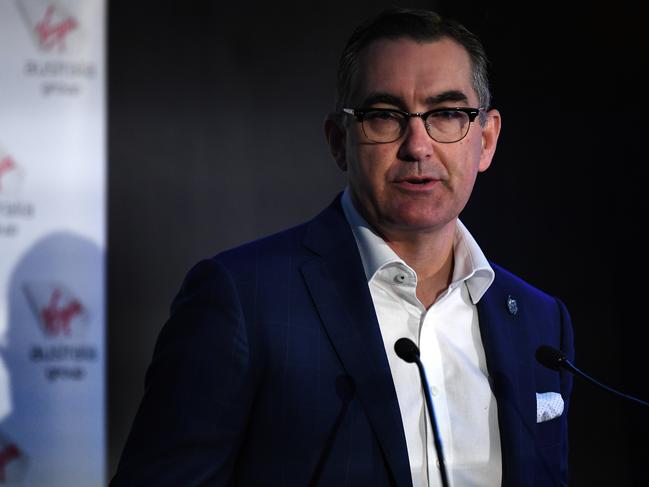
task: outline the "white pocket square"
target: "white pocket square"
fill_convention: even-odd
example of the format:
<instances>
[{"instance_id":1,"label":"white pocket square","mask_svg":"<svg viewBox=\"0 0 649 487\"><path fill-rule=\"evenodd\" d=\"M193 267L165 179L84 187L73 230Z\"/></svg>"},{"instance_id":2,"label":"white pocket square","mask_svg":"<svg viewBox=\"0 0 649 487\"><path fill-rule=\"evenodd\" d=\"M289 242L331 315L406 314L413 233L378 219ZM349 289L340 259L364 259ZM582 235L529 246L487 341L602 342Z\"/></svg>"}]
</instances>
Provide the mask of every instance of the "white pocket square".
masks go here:
<instances>
[{"instance_id":1,"label":"white pocket square","mask_svg":"<svg viewBox=\"0 0 649 487\"><path fill-rule=\"evenodd\" d=\"M564 402L561 394L554 392L546 392L542 393L536 393L537 413L537 423L548 421L562 415L564 408Z\"/></svg>"}]
</instances>

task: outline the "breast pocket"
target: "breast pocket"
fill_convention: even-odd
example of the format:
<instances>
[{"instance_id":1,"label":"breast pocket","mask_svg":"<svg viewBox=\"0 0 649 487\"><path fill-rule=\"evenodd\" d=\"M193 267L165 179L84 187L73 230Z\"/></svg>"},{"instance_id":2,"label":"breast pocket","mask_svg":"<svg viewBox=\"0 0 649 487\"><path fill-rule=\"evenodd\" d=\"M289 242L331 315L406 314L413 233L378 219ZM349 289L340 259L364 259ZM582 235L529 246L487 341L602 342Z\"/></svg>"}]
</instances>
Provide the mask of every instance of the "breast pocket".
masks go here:
<instances>
[{"instance_id":1,"label":"breast pocket","mask_svg":"<svg viewBox=\"0 0 649 487\"><path fill-rule=\"evenodd\" d=\"M564 423L561 416L536 424L536 443L540 448L549 447L555 445L560 445L563 437Z\"/></svg>"}]
</instances>

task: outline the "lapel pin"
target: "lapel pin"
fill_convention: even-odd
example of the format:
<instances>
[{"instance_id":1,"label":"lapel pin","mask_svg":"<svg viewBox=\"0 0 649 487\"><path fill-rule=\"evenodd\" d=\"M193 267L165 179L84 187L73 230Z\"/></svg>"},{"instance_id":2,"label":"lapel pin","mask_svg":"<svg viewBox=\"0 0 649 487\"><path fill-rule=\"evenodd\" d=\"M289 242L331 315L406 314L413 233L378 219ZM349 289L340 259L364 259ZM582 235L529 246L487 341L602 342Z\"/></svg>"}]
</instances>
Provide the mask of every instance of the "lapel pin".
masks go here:
<instances>
[{"instance_id":1,"label":"lapel pin","mask_svg":"<svg viewBox=\"0 0 649 487\"><path fill-rule=\"evenodd\" d=\"M511 295L507 295L507 308L510 314L515 316L518 312L518 304L516 300Z\"/></svg>"}]
</instances>

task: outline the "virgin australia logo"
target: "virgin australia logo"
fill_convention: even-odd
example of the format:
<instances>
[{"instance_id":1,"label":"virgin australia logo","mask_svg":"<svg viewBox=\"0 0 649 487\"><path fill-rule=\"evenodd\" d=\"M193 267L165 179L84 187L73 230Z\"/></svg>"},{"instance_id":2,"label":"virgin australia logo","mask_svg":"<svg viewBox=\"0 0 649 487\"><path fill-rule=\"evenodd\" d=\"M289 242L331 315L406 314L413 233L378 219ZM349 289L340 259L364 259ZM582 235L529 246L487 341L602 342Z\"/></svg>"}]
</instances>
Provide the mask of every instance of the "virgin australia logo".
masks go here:
<instances>
[{"instance_id":1,"label":"virgin australia logo","mask_svg":"<svg viewBox=\"0 0 649 487\"><path fill-rule=\"evenodd\" d=\"M89 321L89 314L82 302L62 283L44 282L31 282L24 285L24 289L27 299L44 335L48 337L79 337L85 334Z\"/></svg>"},{"instance_id":2,"label":"virgin australia logo","mask_svg":"<svg viewBox=\"0 0 649 487\"><path fill-rule=\"evenodd\" d=\"M80 29L80 24L77 18L68 11L61 1L43 0L17 0L19 9L30 33L39 49L46 52L65 52L68 48L68 40L78 34Z\"/></svg>"},{"instance_id":3,"label":"virgin australia logo","mask_svg":"<svg viewBox=\"0 0 649 487\"><path fill-rule=\"evenodd\" d=\"M89 327L90 317L86 307L79 298L60 282L29 282L22 287L47 343L34 343L29 352L29 358L32 363L41 368L45 377L51 384L63 380L70 380L77 381L86 379L88 364L96 362L98 357L98 350L95 345L80 341L87 333Z\"/></svg>"}]
</instances>

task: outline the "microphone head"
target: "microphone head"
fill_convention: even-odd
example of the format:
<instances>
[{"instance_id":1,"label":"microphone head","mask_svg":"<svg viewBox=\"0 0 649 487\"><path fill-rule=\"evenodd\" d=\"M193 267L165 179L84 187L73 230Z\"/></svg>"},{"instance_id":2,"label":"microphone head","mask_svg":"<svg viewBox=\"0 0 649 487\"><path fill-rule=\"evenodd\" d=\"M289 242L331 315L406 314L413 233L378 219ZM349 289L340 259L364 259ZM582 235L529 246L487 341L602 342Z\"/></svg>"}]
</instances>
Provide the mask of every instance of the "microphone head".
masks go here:
<instances>
[{"instance_id":1,"label":"microphone head","mask_svg":"<svg viewBox=\"0 0 649 487\"><path fill-rule=\"evenodd\" d=\"M535 356L538 362L550 369L558 371L564 366L567 360L566 354L559 350L547 345L542 345L537 350Z\"/></svg>"},{"instance_id":2,"label":"microphone head","mask_svg":"<svg viewBox=\"0 0 649 487\"><path fill-rule=\"evenodd\" d=\"M419 350L415 343L411 340L405 337L397 340L394 346L395 351L400 358L409 363L416 362L420 354Z\"/></svg>"}]
</instances>

